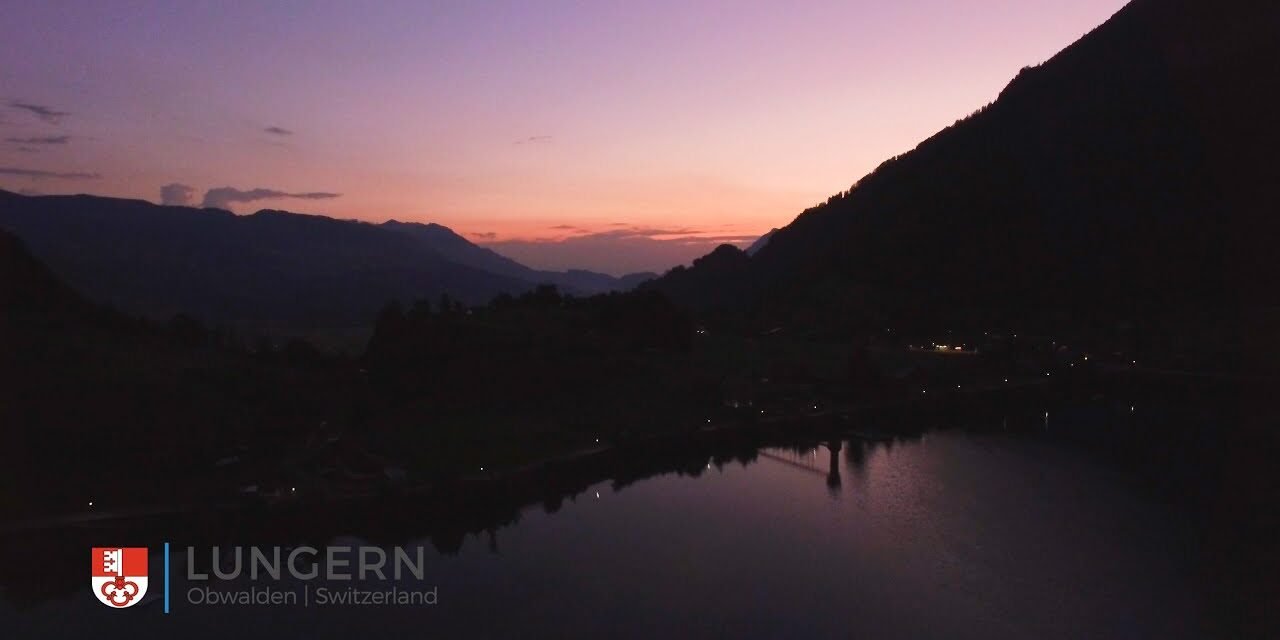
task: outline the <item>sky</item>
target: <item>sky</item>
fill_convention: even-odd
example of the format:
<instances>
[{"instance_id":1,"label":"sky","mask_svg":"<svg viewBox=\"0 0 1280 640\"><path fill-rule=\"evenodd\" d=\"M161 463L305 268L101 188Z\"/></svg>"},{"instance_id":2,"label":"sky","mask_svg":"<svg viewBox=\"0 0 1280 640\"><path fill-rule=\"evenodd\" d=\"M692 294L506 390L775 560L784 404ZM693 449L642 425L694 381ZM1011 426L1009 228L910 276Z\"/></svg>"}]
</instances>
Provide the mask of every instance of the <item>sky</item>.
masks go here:
<instances>
[{"instance_id":1,"label":"sky","mask_svg":"<svg viewBox=\"0 0 1280 640\"><path fill-rule=\"evenodd\" d=\"M885 0L700 2L692 0L461 2L402 0L351 2L56 1L6 2L0 27L0 188L29 193L87 193L228 208L242 214L268 207L372 221L434 221L536 268L588 268L616 274L683 264L723 242L745 243L850 185L881 163L994 99L1021 67L1042 62L1120 9L1123 0Z\"/></svg>"}]
</instances>

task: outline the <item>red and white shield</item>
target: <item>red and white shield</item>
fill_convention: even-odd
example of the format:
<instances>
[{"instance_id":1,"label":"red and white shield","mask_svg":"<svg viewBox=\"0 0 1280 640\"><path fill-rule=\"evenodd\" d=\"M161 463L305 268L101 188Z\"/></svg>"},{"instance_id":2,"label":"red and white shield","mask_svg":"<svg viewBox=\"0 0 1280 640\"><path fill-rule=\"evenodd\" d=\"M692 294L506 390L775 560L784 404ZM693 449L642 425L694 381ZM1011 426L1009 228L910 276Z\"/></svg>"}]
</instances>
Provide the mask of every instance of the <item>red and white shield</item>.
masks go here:
<instances>
[{"instance_id":1,"label":"red and white shield","mask_svg":"<svg viewBox=\"0 0 1280 640\"><path fill-rule=\"evenodd\" d=\"M104 548L94 547L92 551L91 584L94 595L103 603L113 608L123 608L131 606L142 600L147 588L148 548Z\"/></svg>"}]
</instances>

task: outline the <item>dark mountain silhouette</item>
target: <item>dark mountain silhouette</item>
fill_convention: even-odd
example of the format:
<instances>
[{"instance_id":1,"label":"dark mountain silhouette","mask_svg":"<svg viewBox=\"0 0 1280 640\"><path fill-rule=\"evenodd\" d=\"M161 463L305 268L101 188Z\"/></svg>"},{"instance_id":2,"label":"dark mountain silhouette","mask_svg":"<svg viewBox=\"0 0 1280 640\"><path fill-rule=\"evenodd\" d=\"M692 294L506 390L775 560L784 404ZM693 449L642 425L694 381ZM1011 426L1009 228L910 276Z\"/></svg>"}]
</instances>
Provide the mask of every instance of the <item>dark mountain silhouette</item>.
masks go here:
<instances>
[{"instance_id":1,"label":"dark mountain silhouette","mask_svg":"<svg viewBox=\"0 0 1280 640\"><path fill-rule=\"evenodd\" d=\"M617 277L602 273L579 269L570 269L563 272L539 272L550 276L549 282L558 286L569 293L581 292L588 293L597 293L615 291L629 291L644 282L657 278L659 274L651 272L640 272L627 274Z\"/></svg>"},{"instance_id":2,"label":"dark mountain silhouette","mask_svg":"<svg viewBox=\"0 0 1280 640\"><path fill-rule=\"evenodd\" d=\"M341 414L359 390L334 366L305 365L290 360L288 349L273 355L218 346L216 336L187 316L162 325L133 318L88 300L63 283L13 235L0 230L0 381L0 424L7 425L5 446L0 448L0 478L6 486L28 485L23 492L8 492L0 505L0 513L83 510L88 500L119 504L124 501L171 501L199 494L212 457L249 441L262 448L281 445L327 417ZM101 483L99 461L106 441L134 443L113 452L115 482Z\"/></svg>"},{"instance_id":3,"label":"dark mountain silhouette","mask_svg":"<svg viewBox=\"0 0 1280 640\"><path fill-rule=\"evenodd\" d=\"M59 311L76 311L85 309L87 304L68 287L58 280L48 268L33 257L19 238L0 230L0 304L8 314Z\"/></svg>"},{"instance_id":4,"label":"dark mountain silhouette","mask_svg":"<svg viewBox=\"0 0 1280 640\"><path fill-rule=\"evenodd\" d=\"M536 271L491 250L477 246L447 227L433 223L416 223L391 220L380 225L385 228L410 235L441 256L454 262L496 274L524 280L535 279Z\"/></svg>"},{"instance_id":5,"label":"dark mountain silhouette","mask_svg":"<svg viewBox=\"0 0 1280 640\"><path fill-rule=\"evenodd\" d=\"M1274 154L1280 146L1280 126L1273 112L1280 84L1280 3L1251 1L1135 0L1098 28L1042 65L1023 69L992 104L936 134L910 152L887 161L853 187L802 213L748 260L728 270L720 260L702 261L687 270L677 269L651 285L697 307L729 306L778 317L801 317L856 327L925 319L934 323L965 316L999 317L1009 323L1054 317L1122 319L1205 309L1225 319L1239 309L1280 304L1280 266L1273 249L1280 227L1269 191L1280 182ZM742 294L726 301L727 288Z\"/></svg>"},{"instance_id":6,"label":"dark mountain silhouette","mask_svg":"<svg viewBox=\"0 0 1280 640\"><path fill-rule=\"evenodd\" d=\"M658 278L660 274L652 272L637 272L624 275L618 278L621 291L628 291L648 281Z\"/></svg>"},{"instance_id":7,"label":"dark mountain silhouette","mask_svg":"<svg viewBox=\"0 0 1280 640\"><path fill-rule=\"evenodd\" d=\"M185 312L209 321L291 328L367 325L387 299L435 299L445 293L469 304L483 303L502 293L519 294L546 280L543 275L476 246L440 225L377 225L266 209L243 217L224 210L161 206L142 201L88 196L26 196L0 191L0 226L18 235L54 272L93 300L108 302L124 310L163 317ZM603 275L608 280L597 288L565 287L573 291L596 291L619 285L617 280Z\"/></svg>"},{"instance_id":8,"label":"dark mountain silhouette","mask_svg":"<svg viewBox=\"0 0 1280 640\"><path fill-rule=\"evenodd\" d=\"M420 240L429 248L448 260L488 272L536 284L554 284L564 291L575 294L591 294L627 290L658 275L653 273L638 273L615 277L607 274L575 269L561 272L532 269L492 250L475 245L447 227L437 224L407 223L393 220L383 223L383 227L409 234Z\"/></svg>"},{"instance_id":9,"label":"dark mountain silhouette","mask_svg":"<svg viewBox=\"0 0 1280 640\"><path fill-rule=\"evenodd\" d=\"M0 502L0 515L83 512L87 505L186 504L229 499L242 484L299 472L288 462L329 424L351 441L394 459L396 450L425 450L435 472L475 468L475 456L491 456L490 438L531 448L599 439L602 431L582 423L586 414L619 429L618 407L644 405L644 411L627 411L629 420L664 424L653 412L704 412L691 402L706 390L649 362L657 351L682 355L692 346L693 326L687 311L652 292L609 293L590 297L563 297L549 284L517 296L499 295L489 304L468 309L418 300L405 313L393 302L381 311L367 354L358 360L319 353L296 340L278 347L203 328L198 320L181 315L163 324L132 317L83 298L32 255L17 237L0 229L0 381L0 424L13 425L0 452L0 487L40 481ZM102 483L100 459L104 439L135 444L112 454L114 483ZM454 442L442 414L467 424L465 440ZM528 427L534 414L553 429ZM224 470L217 461L234 458L236 467ZM609 390L583 397L584 388ZM433 416L431 427L422 427L424 415Z\"/></svg>"},{"instance_id":10,"label":"dark mountain silhouette","mask_svg":"<svg viewBox=\"0 0 1280 640\"><path fill-rule=\"evenodd\" d=\"M764 234L754 241L745 251L749 255L755 255L761 249L768 244L769 241L778 230L778 228L774 228Z\"/></svg>"},{"instance_id":11,"label":"dark mountain silhouette","mask_svg":"<svg viewBox=\"0 0 1280 640\"><path fill-rule=\"evenodd\" d=\"M661 279L642 285L641 289L658 289L673 299L701 309L725 309L740 304L754 293L752 286L754 279L750 257L743 250L732 244L722 244L706 256L695 259L690 267L678 266L667 273Z\"/></svg>"}]
</instances>

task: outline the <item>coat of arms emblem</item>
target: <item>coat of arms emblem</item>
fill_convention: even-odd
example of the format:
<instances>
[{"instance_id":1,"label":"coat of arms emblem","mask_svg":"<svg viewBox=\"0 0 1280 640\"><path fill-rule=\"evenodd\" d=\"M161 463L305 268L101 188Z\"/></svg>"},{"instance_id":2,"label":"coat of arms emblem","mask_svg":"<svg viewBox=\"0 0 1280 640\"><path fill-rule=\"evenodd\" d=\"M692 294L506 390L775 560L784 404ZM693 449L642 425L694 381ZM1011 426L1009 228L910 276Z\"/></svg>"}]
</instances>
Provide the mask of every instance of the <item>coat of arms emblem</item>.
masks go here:
<instances>
[{"instance_id":1,"label":"coat of arms emblem","mask_svg":"<svg viewBox=\"0 0 1280 640\"><path fill-rule=\"evenodd\" d=\"M146 547L122 548L104 548L94 547L92 551L91 584L95 596L103 603L113 608L125 608L137 603L144 597L147 587L148 552Z\"/></svg>"}]
</instances>

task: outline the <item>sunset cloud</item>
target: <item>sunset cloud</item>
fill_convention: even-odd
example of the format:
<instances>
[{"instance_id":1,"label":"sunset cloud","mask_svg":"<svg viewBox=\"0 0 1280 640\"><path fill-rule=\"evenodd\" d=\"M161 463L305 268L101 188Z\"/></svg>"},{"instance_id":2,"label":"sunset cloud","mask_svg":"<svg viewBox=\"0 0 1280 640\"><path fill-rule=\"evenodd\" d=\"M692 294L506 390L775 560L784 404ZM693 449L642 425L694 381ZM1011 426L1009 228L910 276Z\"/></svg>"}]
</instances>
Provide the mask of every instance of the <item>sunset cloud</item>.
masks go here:
<instances>
[{"instance_id":1,"label":"sunset cloud","mask_svg":"<svg viewBox=\"0 0 1280 640\"><path fill-rule=\"evenodd\" d=\"M342 194L326 192L311 192L291 193L273 189L259 188L248 190L241 190L230 187L217 187L207 191L202 202L201 207L228 209L232 203L243 203L263 200L289 198L294 199L317 200L338 198Z\"/></svg>"},{"instance_id":2,"label":"sunset cloud","mask_svg":"<svg viewBox=\"0 0 1280 640\"><path fill-rule=\"evenodd\" d=\"M70 136L64 135L56 136L18 137L12 137L6 138L7 142L25 145L59 145L66 144L70 141Z\"/></svg>"},{"instance_id":3,"label":"sunset cloud","mask_svg":"<svg viewBox=\"0 0 1280 640\"><path fill-rule=\"evenodd\" d=\"M689 228L678 228L644 227L632 226L627 228L601 232L595 235L604 235L616 237L635 237L639 236L648 237L681 236L695 236L704 232L700 230Z\"/></svg>"},{"instance_id":4,"label":"sunset cloud","mask_svg":"<svg viewBox=\"0 0 1280 640\"><path fill-rule=\"evenodd\" d=\"M531 136L514 141L514 144L518 145L531 144L543 144L550 143L553 139L553 137L549 135L539 135L535 136Z\"/></svg>"},{"instance_id":5,"label":"sunset cloud","mask_svg":"<svg viewBox=\"0 0 1280 640\"><path fill-rule=\"evenodd\" d=\"M0 175L10 175L20 177L24 177L37 180L44 179L64 179L73 180L98 179L101 177L99 173L77 172L63 172L13 167L0 167Z\"/></svg>"},{"instance_id":6,"label":"sunset cloud","mask_svg":"<svg viewBox=\"0 0 1280 640\"><path fill-rule=\"evenodd\" d=\"M548 227L549 230L556 231L566 231L576 233L574 234L588 233L590 230L575 225L565 224L559 224Z\"/></svg>"},{"instance_id":7,"label":"sunset cloud","mask_svg":"<svg viewBox=\"0 0 1280 640\"><path fill-rule=\"evenodd\" d=\"M270 126L263 129L264 132L275 135L282 136L290 136L294 134L293 131L276 126Z\"/></svg>"},{"instance_id":8,"label":"sunset cloud","mask_svg":"<svg viewBox=\"0 0 1280 640\"><path fill-rule=\"evenodd\" d=\"M17 101L10 101L9 106L15 109L22 110L34 115L47 122L58 124L64 117L71 115L69 112L62 111L43 105L28 103Z\"/></svg>"},{"instance_id":9,"label":"sunset cloud","mask_svg":"<svg viewBox=\"0 0 1280 640\"><path fill-rule=\"evenodd\" d=\"M160 187L161 204L175 206L189 206L193 203L195 194L195 189L188 185L177 183L172 183Z\"/></svg>"}]
</instances>

